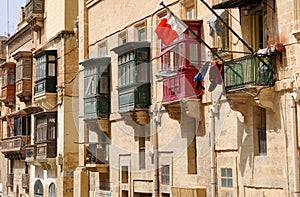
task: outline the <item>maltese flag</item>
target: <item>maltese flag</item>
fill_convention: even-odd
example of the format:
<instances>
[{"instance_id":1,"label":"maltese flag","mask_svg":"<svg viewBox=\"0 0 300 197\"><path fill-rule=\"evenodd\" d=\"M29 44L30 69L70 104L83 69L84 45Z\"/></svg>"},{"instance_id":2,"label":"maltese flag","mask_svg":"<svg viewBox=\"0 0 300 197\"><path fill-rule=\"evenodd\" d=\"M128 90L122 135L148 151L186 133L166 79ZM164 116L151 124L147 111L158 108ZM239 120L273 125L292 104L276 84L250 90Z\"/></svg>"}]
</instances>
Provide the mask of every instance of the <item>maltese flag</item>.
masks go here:
<instances>
[{"instance_id":1,"label":"maltese flag","mask_svg":"<svg viewBox=\"0 0 300 197\"><path fill-rule=\"evenodd\" d=\"M155 30L159 40L162 40L162 42L164 45L168 45L174 40L180 36L188 27L186 24L177 17L170 11L169 11L166 17L162 18L162 19Z\"/></svg>"}]
</instances>

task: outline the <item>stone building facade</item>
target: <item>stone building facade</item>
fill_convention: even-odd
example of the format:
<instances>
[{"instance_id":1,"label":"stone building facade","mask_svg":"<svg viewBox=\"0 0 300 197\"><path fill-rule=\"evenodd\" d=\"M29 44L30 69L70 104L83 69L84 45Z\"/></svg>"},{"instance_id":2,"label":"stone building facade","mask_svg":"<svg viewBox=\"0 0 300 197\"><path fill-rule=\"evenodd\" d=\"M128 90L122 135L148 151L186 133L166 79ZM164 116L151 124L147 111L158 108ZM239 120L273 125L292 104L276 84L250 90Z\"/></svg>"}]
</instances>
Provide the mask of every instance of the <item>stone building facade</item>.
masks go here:
<instances>
[{"instance_id":1,"label":"stone building facade","mask_svg":"<svg viewBox=\"0 0 300 197\"><path fill-rule=\"evenodd\" d=\"M84 70L79 76L79 116L78 127L80 135L79 142L79 166L75 173L75 196L247 196L292 196L299 191L298 136L298 80L299 16L299 1L231 1L212 0L203 2L194 0L164 1L165 5L207 43L208 47L198 44L190 32L179 38L173 49L163 48L154 31L160 20L168 13L160 5L160 1L119 1L79 0L78 30L79 48L79 70ZM205 89L196 91L193 79L197 70L207 64L211 66L202 83ZM234 31L236 35L226 27L221 21L225 21ZM217 80L215 87L211 86L213 80ZM160 59L150 60L160 54ZM223 83L217 82L221 76ZM220 65L217 60L223 60ZM214 16L213 10L219 17ZM220 71L221 75L215 75Z\"/></svg>"},{"instance_id":2,"label":"stone building facade","mask_svg":"<svg viewBox=\"0 0 300 197\"><path fill-rule=\"evenodd\" d=\"M78 48L77 40L74 30L74 22L77 16L78 7L76 2L65 1L29 0L21 10L20 19L17 32L7 40L7 54L4 62L1 66L2 75L1 100L2 104L1 113L1 180L3 196L73 196L73 179L74 171L78 164L77 156L78 152L78 135L75 128L76 119L73 114L73 107L77 93L74 83L78 68Z\"/></svg>"}]
</instances>

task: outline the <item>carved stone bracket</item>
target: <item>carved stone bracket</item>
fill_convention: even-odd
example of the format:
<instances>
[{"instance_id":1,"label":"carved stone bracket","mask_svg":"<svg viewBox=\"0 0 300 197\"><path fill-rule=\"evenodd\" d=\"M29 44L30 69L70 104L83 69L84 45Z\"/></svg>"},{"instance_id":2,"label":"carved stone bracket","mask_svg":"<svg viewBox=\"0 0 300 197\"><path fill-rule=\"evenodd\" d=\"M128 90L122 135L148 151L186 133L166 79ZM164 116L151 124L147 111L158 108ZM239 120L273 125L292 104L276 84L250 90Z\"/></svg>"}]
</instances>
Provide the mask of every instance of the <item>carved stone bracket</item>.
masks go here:
<instances>
[{"instance_id":1,"label":"carved stone bracket","mask_svg":"<svg viewBox=\"0 0 300 197\"><path fill-rule=\"evenodd\" d=\"M175 101L175 102L168 103L164 103L163 105L168 113L170 118L176 120L180 123L181 121L181 114L182 110L181 105L179 101Z\"/></svg>"},{"instance_id":2,"label":"carved stone bracket","mask_svg":"<svg viewBox=\"0 0 300 197\"><path fill-rule=\"evenodd\" d=\"M249 105L254 105L259 106L263 108L270 109L274 112L275 111L274 107L275 91L274 87L263 87L257 86L259 87L254 87L237 91L227 93L226 95L227 99L229 102L231 109L240 112L245 118Z\"/></svg>"},{"instance_id":3,"label":"carved stone bracket","mask_svg":"<svg viewBox=\"0 0 300 197\"><path fill-rule=\"evenodd\" d=\"M203 107L204 107L200 99L184 99L177 101L168 103L164 103L163 105L168 113L170 118L176 120L180 123L183 115L184 116L186 115L188 116L200 120L204 118Z\"/></svg>"},{"instance_id":4,"label":"carved stone bracket","mask_svg":"<svg viewBox=\"0 0 300 197\"><path fill-rule=\"evenodd\" d=\"M150 120L149 110L147 109L135 109L135 110L127 112L121 113L121 115L124 120L125 124L129 125L131 126L136 124L144 126L145 125L149 124Z\"/></svg>"}]
</instances>

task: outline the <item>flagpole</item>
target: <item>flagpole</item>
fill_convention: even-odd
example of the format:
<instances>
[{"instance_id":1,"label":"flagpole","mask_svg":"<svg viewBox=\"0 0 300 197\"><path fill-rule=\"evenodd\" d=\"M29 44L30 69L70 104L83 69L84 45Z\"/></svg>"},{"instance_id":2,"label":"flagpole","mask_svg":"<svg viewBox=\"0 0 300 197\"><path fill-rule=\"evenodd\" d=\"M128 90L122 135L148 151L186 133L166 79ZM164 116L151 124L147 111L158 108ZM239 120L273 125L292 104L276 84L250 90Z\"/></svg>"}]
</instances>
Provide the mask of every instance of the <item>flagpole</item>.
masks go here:
<instances>
[{"instance_id":1,"label":"flagpole","mask_svg":"<svg viewBox=\"0 0 300 197\"><path fill-rule=\"evenodd\" d=\"M204 40L198 35L189 27L186 28L195 36L197 40L200 44L204 44L211 52L223 62L224 62L223 58L220 57L218 53L211 48L205 41L204 43ZM163 1L159 4L162 6L167 9L169 8L163 3ZM172 15L174 14L169 10Z\"/></svg>"}]
</instances>

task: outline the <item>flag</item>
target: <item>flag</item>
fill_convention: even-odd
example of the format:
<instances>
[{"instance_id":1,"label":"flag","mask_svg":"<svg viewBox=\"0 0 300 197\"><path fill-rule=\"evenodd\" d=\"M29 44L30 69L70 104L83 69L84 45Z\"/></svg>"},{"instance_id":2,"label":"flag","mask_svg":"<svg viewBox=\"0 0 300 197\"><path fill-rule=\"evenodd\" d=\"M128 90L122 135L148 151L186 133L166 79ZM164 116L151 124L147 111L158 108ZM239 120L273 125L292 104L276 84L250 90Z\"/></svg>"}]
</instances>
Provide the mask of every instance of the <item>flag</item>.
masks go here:
<instances>
[{"instance_id":1,"label":"flag","mask_svg":"<svg viewBox=\"0 0 300 197\"><path fill-rule=\"evenodd\" d=\"M177 17L169 10L168 9L168 13L166 17L162 18L162 19L155 30L156 33L159 40L161 40L164 45L168 45L181 35L188 27L186 24Z\"/></svg>"},{"instance_id":2,"label":"flag","mask_svg":"<svg viewBox=\"0 0 300 197\"><path fill-rule=\"evenodd\" d=\"M200 86L203 90L205 89L204 86L202 86L201 82L204 78L206 74L210 64L210 62L206 62L199 70L197 74L194 77L193 81L196 82L196 90L200 89L199 88Z\"/></svg>"}]
</instances>

